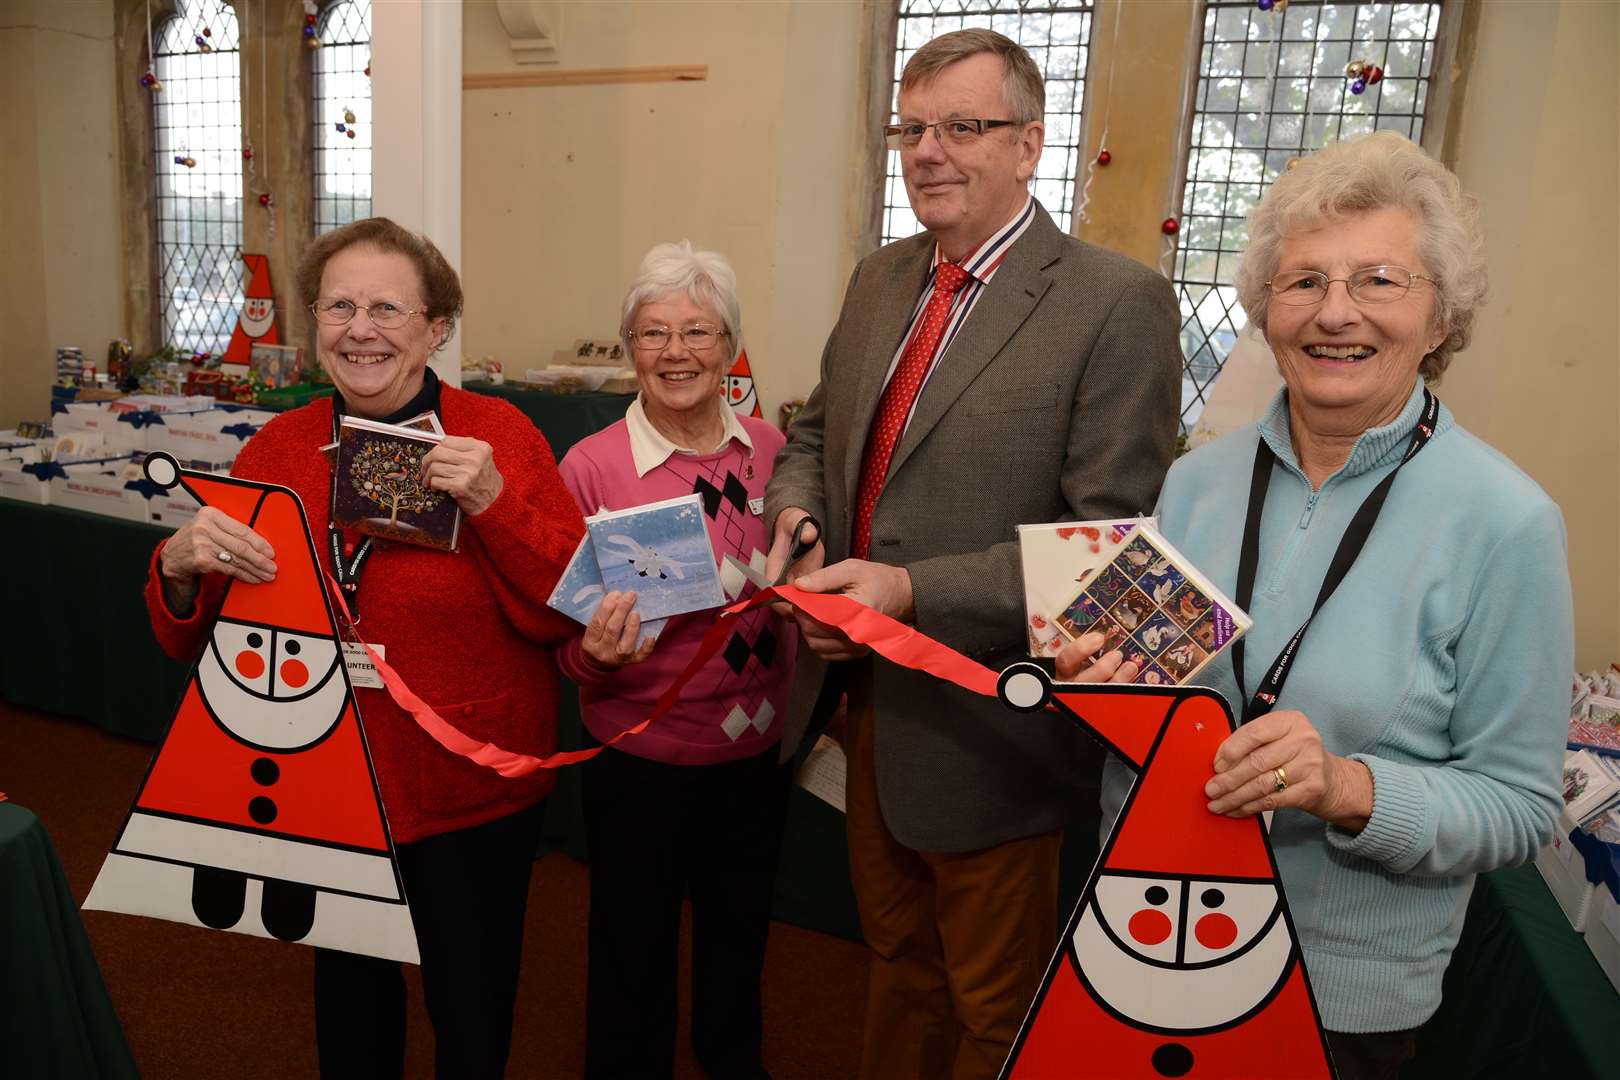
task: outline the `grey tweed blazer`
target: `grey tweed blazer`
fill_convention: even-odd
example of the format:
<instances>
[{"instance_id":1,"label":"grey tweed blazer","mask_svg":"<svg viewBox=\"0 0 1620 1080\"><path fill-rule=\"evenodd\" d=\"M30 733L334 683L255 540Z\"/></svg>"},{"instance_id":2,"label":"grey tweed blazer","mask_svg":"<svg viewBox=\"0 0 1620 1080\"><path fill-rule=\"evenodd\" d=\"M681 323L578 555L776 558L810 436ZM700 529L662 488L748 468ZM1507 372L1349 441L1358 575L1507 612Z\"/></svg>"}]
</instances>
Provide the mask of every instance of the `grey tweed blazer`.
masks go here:
<instances>
[{"instance_id":1,"label":"grey tweed blazer","mask_svg":"<svg viewBox=\"0 0 1620 1080\"><path fill-rule=\"evenodd\" d=\"M1015 524L1114 517L1151 512L1173 452L1180 398L1179 312L1165 278L1132 260L1068 237L1038 205L1035 219L1014 246L922 390L873 514L871 559L909 569L919 630L994 667L1024 652L1026 638ZM1098 756L1084 736L1054 717L1011 713L995 702L879 659L874 662L875 750L880 804L889 830L916 851L966 852L1063 826L1078 788L1094 788ZM778 457L767 492L765 519L769 527L783 507L803 506L823 521L828 564L847 558L861 457L886 374L928 276L935 240L925 234L886 246L857 265L822 357L820 380ZM828 666L803 648L784 730L784 757L793 753L811 723L814 702L836 703L836 693L821 694Z\"/></svg>"}]
</instances>

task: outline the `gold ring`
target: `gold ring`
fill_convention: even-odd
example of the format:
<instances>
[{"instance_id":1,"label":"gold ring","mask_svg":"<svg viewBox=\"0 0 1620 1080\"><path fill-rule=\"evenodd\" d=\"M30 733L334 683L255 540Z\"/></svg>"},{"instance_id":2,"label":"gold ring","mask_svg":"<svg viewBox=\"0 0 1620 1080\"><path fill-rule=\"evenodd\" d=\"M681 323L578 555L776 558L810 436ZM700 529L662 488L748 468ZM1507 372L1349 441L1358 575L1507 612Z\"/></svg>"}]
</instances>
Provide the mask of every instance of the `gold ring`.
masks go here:
<instances>
[{"instance_id":1,"label":"gold ring","mask_svg":"<svg viewBox=\"0 0 1620 1080\"><path fill-rule=\"evenodd\" d=\"M1284 769L1279 766L1272 771L1275 780L1274 793L1281 793L1288 787L1288 781Z\"/></svg>"}]
</instances>

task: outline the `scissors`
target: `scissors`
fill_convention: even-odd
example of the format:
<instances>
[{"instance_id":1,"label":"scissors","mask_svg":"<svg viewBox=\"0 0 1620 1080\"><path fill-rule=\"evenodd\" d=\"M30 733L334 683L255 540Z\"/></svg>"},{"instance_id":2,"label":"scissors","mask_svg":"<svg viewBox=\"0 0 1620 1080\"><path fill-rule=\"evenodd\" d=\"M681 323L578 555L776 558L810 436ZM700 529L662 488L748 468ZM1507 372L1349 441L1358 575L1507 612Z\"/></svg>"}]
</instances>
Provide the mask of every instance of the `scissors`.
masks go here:
<instances>
[{"instance_id":1,"label":"scissors","mask_svg":"<svg viewBox=\"0 0 1620 1080\"><path fill-rule=\"evenodd\" d=\"M791 566L810 551L820 539L822 531L819 521L812 515L806 514L794 528L790 550L787 560L779 574L769 585L773 587L784 584ZM806 540L804 535L808 527L815 530L815 538Z\"/></svg>"}]
</instances>

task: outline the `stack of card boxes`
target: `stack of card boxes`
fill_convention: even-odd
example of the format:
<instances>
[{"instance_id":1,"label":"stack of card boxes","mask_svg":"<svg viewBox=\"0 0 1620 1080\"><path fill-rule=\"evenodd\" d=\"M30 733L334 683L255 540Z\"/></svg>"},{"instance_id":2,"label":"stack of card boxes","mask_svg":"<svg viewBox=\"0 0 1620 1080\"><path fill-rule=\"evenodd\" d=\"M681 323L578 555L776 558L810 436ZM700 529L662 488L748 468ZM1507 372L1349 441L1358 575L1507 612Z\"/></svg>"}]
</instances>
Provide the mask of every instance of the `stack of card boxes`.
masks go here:
<instances>
[{"instance_id":1,"label":"stack of card boxes","mask_svg":"<svg viewBox=\"0 0 1620 1080\"><path fill-rule=\"evenodd\" d=\"M222 471L234 462L241 448L274 414L262 410L214 408L190 413L166 413L155 417L146 428L146 449L150 452L165 452L176 458L183 467L206 471Z\"/></svg>"},{"instance_id":2,"label":"stack of card boxes","mask_svg":"<svg viewBox=\"0 0 1620 1080\"><path fill-rule=\"evenodd\" d=\"M1611 864L1611 873L1605 875L1605 881L1595 888L1587 916L1584 937L1589 949L1617 992L1620 992L1620 892L1613 864L1615 859L1620 856L1620 850L1611 845L1605 845Z\"/></svg>"},{"instance_id":3,"label":"stack of card boxes","mask_svg":"<svg viewBox=\"0 0 1620 1080\"><path fill-rule=\"evenodd\" d=\"M147 436L145 428L131 413L115 408L117 402L92 402L70 401L52 419L52 430L59 435L75 432L94 433L100 435L103 446L112 452L122 454L146 452L147 448Z\"/></svg>"},{"instance_id":4,"label":"stack of card boxes","mask_svg":"<svg viewBox=\"0 0 1620 1080\"><path fill-rule=\"evenodd\" d=\"M1576 845L1574 836L1579 830L1566 811L1561 811L1554 840L1538 852L1535 863L1549 889L1575 931L1585 932L1597 886L1587 876L1585 857Z\"/></svg>"},{"instance_id":5,"label":"stack of card boxes","mask_svg":"<svg viewBox=\"0 0 1620 1080\"><path fill-rule=\"evenodd\" d=\"M26 466L39 464L45 458L40 441L24 438L11 431L0 432L0 497L38 504L49 504L50 490L47 478L38 475L37 471L25 471Z\"/></svg>"},{"instance_id":6,"label":"stack of card boxes","mask_svg":"<svg viewBox=\"0 0 1620 1080\"><path fill-rule=\"evenodd\" d=\"M146 498L138 489L134 469L138 469L133 454L108 459L61 464L49 481L51 505L140 522L149 521Z\"/></svg>"}]
</instances>

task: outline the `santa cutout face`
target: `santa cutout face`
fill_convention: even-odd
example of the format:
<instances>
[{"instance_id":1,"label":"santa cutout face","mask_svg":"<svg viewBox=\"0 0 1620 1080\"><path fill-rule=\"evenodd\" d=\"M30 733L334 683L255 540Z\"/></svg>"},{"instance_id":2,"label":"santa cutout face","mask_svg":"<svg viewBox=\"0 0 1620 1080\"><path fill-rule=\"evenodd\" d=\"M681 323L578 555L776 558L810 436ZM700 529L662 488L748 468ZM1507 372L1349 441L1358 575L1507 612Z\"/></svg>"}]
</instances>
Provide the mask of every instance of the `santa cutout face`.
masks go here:
<instances>
[{"instance_id":1,"label":"santa cutout face","mask_svg":"<svg viewBox=\"0 0 1620 1080\"><path fill-rule=\"evenodd\" d=\"M274 300L268 297L249 297L245 299L239 319L241 327L248 337L256 339L263 337L268 331L274 318Z\"/></svg>"},{"instance_id":2,"label":"santa cutout face","mask_svg":"<svg viewBox=\"0 0 1620 1080\"><path fill-rule=\"evenodd\" d=\"M1241 881L1104 873L1099 876L1072 936L1079 976L1100 1002L1120 1019L1143 1028L1172 1032L1212 1030L1234 1024L1263 1007L1282 987L1293 957L1292 941L1282 917L1278 889L1271 881ZM1087 963L1082 957L1109 957L1109 963Z\"/></svg>"},{"instance_id":3,"label":"santa cutout face","mask_svg":"<svg viewBox=\"0 0 1620 1080\"><path fill-rule=\"evenodd\" d=\"M313 746L329 735L342 717L348 688L338 673L341 655L335 640L220 617L198 667L199 688L204 702L220 727L240 741L258 749L285 751ZM297 709L285 707L293 702L302 703Z\"/></svg>"},{"instance_id":4,"label":"santa cutout face","mask_svg":"<svg viewBox=\"0 0 1620 1080\"><path fill-rule=\"evenodd\" d=\"M1001 1073L1004 1080L1150 1080L1160 1077L1242 1080L1263 1076L1293 1080L1331 1080L1333 1073L1320 1020L1263 822L1210 814L1203 791L1217 747L1235 729L1230 711L1218 694L1198 688L1057 684L1037 665L1019 662L1002 671L996 693L1009 709L1077 723L1138 775L1109 835Z\"/></svg>"},{"instance_id":5,"label":"santa cutout face","mask_svg":"<svg viewBox=\"0 0 1620 1080\"><path fill-rule=\"evenodd\" d=\"M762 416L746 350L740 352L722 382L721 392L727 402L738 415L746 415L758 418Z\"/></svg>"}]
</instances>

